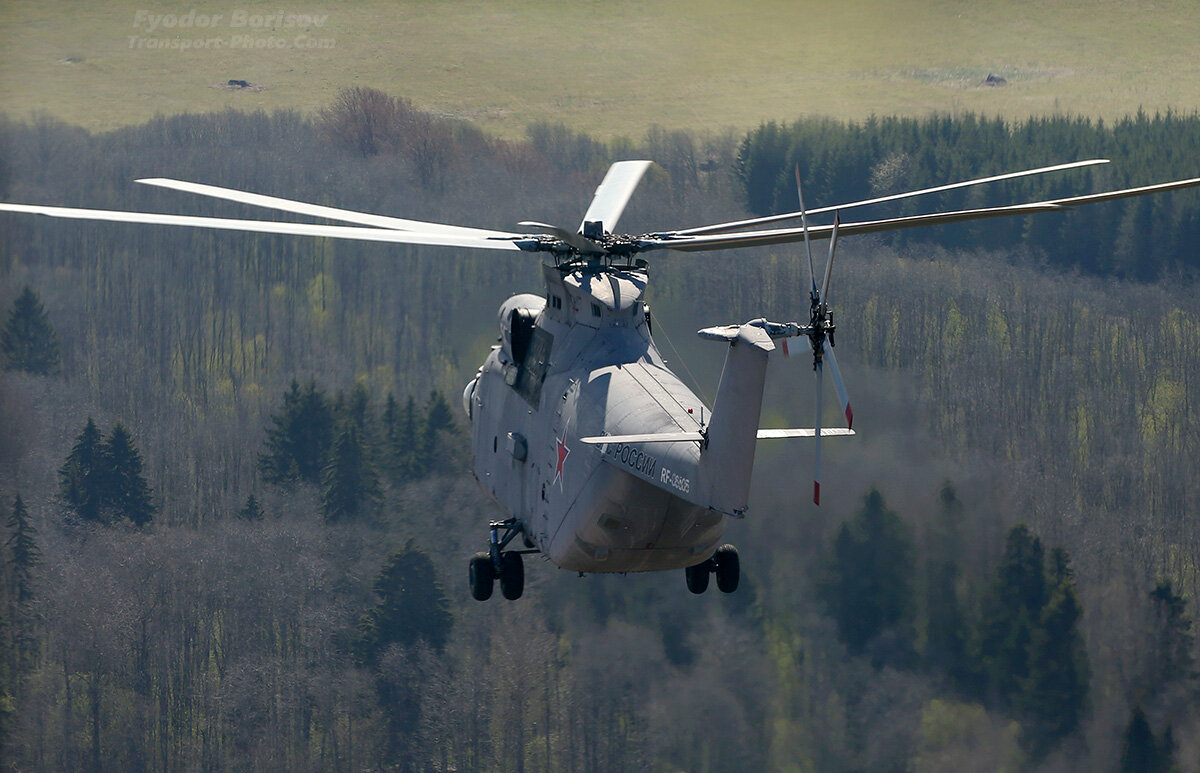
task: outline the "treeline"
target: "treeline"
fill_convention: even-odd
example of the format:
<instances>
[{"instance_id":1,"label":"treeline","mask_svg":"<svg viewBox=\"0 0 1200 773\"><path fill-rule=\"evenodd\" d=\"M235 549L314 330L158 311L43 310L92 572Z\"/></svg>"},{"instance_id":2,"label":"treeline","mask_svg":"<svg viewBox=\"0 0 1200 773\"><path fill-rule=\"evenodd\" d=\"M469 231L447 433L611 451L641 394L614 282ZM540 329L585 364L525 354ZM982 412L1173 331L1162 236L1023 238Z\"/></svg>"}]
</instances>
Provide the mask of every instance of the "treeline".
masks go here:
<instances>
[{"instance_id":1,"label":"treeline","mask_svg":"<svg viewBox=\"0 0 1200 773\"><path fill-rule=\"evenodd\" d=\"M972 209L1043 200L1200 176L1200 114L1137 114L1112 123L1080 117L1042 117L1015 122L973 114L933 115L923 118L873 117L861 123L808 117L791 123L767 123L745 135L739 146L735 169L747 207L761 215L798 210L794 171L798 166L809 207L829 206L976 178L1088 158L1110 158L1111 165L966 188L845 213L843 219L872 219L944 210ZM1066 212L1019 218L1002 218L889 235L893 244L932 243L949 250L1014 249L1022 245L1055 245L1038 256L1055 269L1149 281L1183 274L1194 279L1200 267L1200 193L1186 191L1076 208Z\"/></svg>"}]
</instances>

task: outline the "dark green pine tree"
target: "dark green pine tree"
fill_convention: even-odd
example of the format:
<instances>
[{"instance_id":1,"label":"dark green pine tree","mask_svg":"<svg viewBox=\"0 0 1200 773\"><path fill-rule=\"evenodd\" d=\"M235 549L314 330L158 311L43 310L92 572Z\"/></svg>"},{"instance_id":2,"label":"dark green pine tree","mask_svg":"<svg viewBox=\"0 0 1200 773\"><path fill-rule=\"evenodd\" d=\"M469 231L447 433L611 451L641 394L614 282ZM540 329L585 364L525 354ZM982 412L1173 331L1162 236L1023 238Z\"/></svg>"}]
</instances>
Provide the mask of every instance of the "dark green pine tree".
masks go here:
<instances>
[{"instance_id":1,"label":"dark green pine tree","mask_svg":"<svg viewBox=\"0 0 1200 773\"><path fill-rule=\"evenodd\" d=\"M36 540L37 532L31 521L23 500L19 494L15 498L7 523L9 534L6 544L9 556L7 562L11 569L10 576L12 584L9 620L12 630L11 639L15 657L12 667L20 673L36 660L39 647L39 641L34 630L34 613L32 605L35 598L35 578L36 568L41 561L41 554Z\"/></svg>"},{"instance_id":2,"label":"dark green pine tree","mask_svg":"<svg viewBox=\"0 0 1200 773\"><path fill-rule=\"evenodd\" d=\"M59 372L60 356L58 339L40 300L30 287L26 286L21 294L15 301L6 324L0 334L0 351L3 355L5 369L23 371L38 375L52 375Z\"/></svg>"},{"instance_id":3,"label":"dark green pine tree","mask_svg":"<svg viewBox=\"0 0 1200 773\"><path fill-rule=\"evenodd\" d=\"M337 400L338 407L335 412L340 420L353 423L363 437L369 437L374 428L374 417L371 409L369 393L364 385L359 382L350 392L349 396L344 396L339 392Z\"/></svg>"},{"instance_id":4,"label":"dark green pine tree","mask_svg":"<svg viewBox=\"0 0 1200 773\"><path fill-rule=\"evenodd\" d=\"M59 473L60 481L60 496L81 519L98 522L102 519L107 475L104 437L90 416Z\"/></svg>"},{"instance_id":5,"label":"dark green pine tree","mask_svg":"<svg viewBox=\"0 0 1200 773\"><path fill-rule=\"evenodd\" d=\"M19 493L15 498L7 525L10 533L6 545L9 551L9 563L12 568L12 576L14 588L14 601L18 607L27 607L34 600L34 570L42 557L36 541L36 529L31 522L25 505Z\"/></svg>"},{"instance_id":6,"label":"dark green pine tree","mask_svg":"<svg viewBox=\"0 0 1200 773\"><path fill-rule=\"evenodd\" d=\"M301 481L319 485L332 447L334 428L334 415L332 406L313 381L302 389L294 379L289 390L285 393L283 406L280 413L271 417L271 425L267 430L266 449L259 455L259 468L264 480L273 483L286 483Z\"/></svg>"},{"instance_id":7,"label":"dark green pine tree","mask_svg":"<svg viewBox=\"0 0 1200 773\"><path fill-rule=\"evenodd\" d=\"M843 525L837 535L821 594L831 615L837 623L840 637L853 653L862 653L872 641L887 631L895 635L888 647L899 660L907 659L911 642L912 582L912 540L909 527L886 503L878 490L872 488L864 498L863 506L852 522Z\"/></svg>"},{"instance_id":8,"label":"dark green pine tree","mask_svg":"<svg viewBox=\"0 0 1200 773\"><path fill-rule=\"evenodd\" d=\"M442 430L451 431L456 428L453 413L447 401L439 391L433 390L430 395L426 410L426 427L428 431L436 433Z\"/></svg>"},{"instance_id":9,"label":"dark green pine tree","mask_svg":"<svg viewBox=\"0 0 1200 773\"><path fill-rule=\"evenodd\" d=\"M104 488L104 504L112 509L116 518L127 518L140 528L147 525L153 518L155 512L151 490L143 475L143 461L129 433L122 424L118 423L114 427L104 448L106 478Z\"/></svg>"},{"instance_id":10,"label":"dark green pine tree","mask_svg":"<svg viewBox=\"0 0 1200 773\"><path fill-rule=\"evenodd\" d=\"M11 748L10 734L16 712L16 703L12 694L14 686L11 665L16 658L16 648L10 629L9 615L11 591L9 585L9 574L0 570L0 750Z\"/></svg>"},{"instance_id":11,"label":"dark green pine tree","mask_svg":"<svg viewBox=\"0 0 1200 773\"><path fill-rule=\"evenodd\" d=\"M1169 729L1161 743L1156 738L1140 705L1134 708L1123 736L1121 756L1118 771L1122 773L1168 773L1172 769L1173 745Z\"/></svg>"},{"instance_id":12,"label":"dark green pine tree","mask_svg":"<svg viewBox=\"0 0 1200 773\"><path fill-rule=\"evenodd\" d=\"M1049 570L1047 599L1031 637L1028 653L1029 676L1022 685L1017 707L1021 715L1027 719L1025 738L1035 758L1049 751L1058 741L1076 731L1080 724L1087 705L1090 672L1086 648L1079 627L1082 610L1076 591L1067 551L1056 547L1051 553Z\"/></svg>"},{"instance_id":13,"label":"dark green pine tree","mask_svg":"<svg viewBox=\"0 0 1200 773\"><path fill-rule=\"evenodd\" d=\"M373 586L377 602L360 620L354 646L356 658L374 671L376 688L393 739L403 739L413 732L420 718L421 697L407 668L400 670L388 666L386 655L390 647L413 648L425 644L436 652L441 652L449 637L453 621L448 601L436 579L437 575L433 562L410 540L403 549L389 555ZM391 754L404 758L404 744L392 743Z\"/></svg>"},{"instance_id":14,"label":"dark green pine tree","mask_svg":"<svg viewBox=\"0 0 1200 773\"><path fill-rule=\"evenodd\" d=\"M1029 648L1046 600L1044 554L1040 539L1021 523L1010 530L995 581L984 601L978 636L980 686L983 696L1007 709L1019 695L1022 686L1029 677Z\"/></svg>"},{"instance_id":15,"label":"dark green pine tree","mask_svg":"<svg viewBox=\"0 0 1200 773\"><path fill-rule=\"evenodd\" d=\"M255 522L263 520L264 516L264 510L254 494L250 494L242 509L237 512L236 517L240 520L251 522Z\"/></svg>"},{"instance_id":16,"label":"dark green pine tree","mask_svg":"<svg viewBox=\"0 0 1200 773\"><path fill-rule=\"evenodd\" d=\"M326 521L331 523L372 513L380 500L381 494L378 477L361 436L355 425L351 423L343 428L336 441L323 478L322 512Z\"/></svg>"},{"instance_id":17,"label":"dark green pine tree","mask_svg":"<svg viewBox=\"0 0 1200 773\"><path fill-rule=\"evenodd\" d=\"M424 477L429 471L432 461L425 434L422 429L423 423L413 397L409 396L400 419L398 435L397 460L401 481L414 480Z\"/></svg>"},{"instance_id":18,"label":"dark green pine tree","mask_svg":"<svg viewBox=\"0 0 1200 773\"><path fill-rule=\"evenodd\" d=\"M403 549L391 553L372 586L378 603L359 621L356 650L361 663L374 663L385 648L393 644L411 645L422 639L439 652L447 641L452 623L448 602L437 580L436 569L428 556L410 539Z\"/></svg>"},{"instance_id":19,"label":"dark green pine tree","mask_svg":"<svg viewBox=\"0 0 1200 773\"><path fill-rule=\"evenodd\" d=\"M401 415L399 405L393 393L389 392L386 399L382 418L381 465L381 471L387 475L392 482L400 482L400 470L403 453L403 447L400 436L401 426Z\"/></svg>"},{"instance_id":20,"label":"dark green pine tree","mask_svg":"<svg viewBox=\"0 0 1200 773\"><path fill-rule=\"evenodd\" d=\"M1192 620L1187 616L1185 599L1175 591L1171 581L1160 581L1149 595L1152 604L1154 624L1149 661L1150 670L1145 688L1149 694L1160 694L1169 684L1196 678L1192 653L1194 642L1192 631Z\"/></svg>"},{"instance_id":21,"label":"dark green pine tree","mask_svg":"<svg viewBox=\"0 0 1200 773\"><path fill-rule=\"evenodd\" d=\"M970 678L967 656L968 625L959 596L960 571L957 559L961 549L962 506L952 485L947 480L940 493L940 508L927 533L926 596L925 602L926 614L925 659L927 664L947 675L951 682L964 688Z\"/></svg>"},{"instance_id":22,"label":"dark green pine tree","mask_svg":"<svg viewBox=\"0 0 1200 773\"><path fill-rule=\"evenodd\" d=\"M443 433L455 431L456 427L450 406L439 391L435 390L431 393L425 408L424 422L420 430L420 435L425 468L426 473L435 468L445 469L449 460L447 450L441 440Z\"/></svg>"}]
</instances>

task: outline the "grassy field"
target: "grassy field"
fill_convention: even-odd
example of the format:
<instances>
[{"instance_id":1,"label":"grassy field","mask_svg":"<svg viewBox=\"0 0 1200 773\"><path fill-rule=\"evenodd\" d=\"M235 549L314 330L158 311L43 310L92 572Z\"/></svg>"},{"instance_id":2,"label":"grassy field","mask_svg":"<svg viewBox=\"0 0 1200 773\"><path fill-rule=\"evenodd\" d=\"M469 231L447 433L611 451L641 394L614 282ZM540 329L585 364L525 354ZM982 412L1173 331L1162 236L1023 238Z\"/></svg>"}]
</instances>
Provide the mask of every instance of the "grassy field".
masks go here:
<instances>
[{"instance_id":1,"label":"grassy field","mask_svg":"<svg viewBox=\"0 0 1200 773\"><path fill-rule=\"evenodd\" d=\"M370 86L410 98L424 109L468 118L502 135L518 136L530 120L549 118L604 136L640 136L651 122L674 128L747 128L765 120L819 114L844 118L965 110L1019 117L1056 113L1117 117L1139 109L1192 111L1200 108L1200 6L1196 0L864 0L731 3L715 0L659 2L644 0L459 0L274 3L238 2L147 3L143 0L82 3L65 0L3 0L0 4L0 111L19 118L40 111L98 130L143 121L157 113L287 107L314 112L346 85ZM262 89L234 90L219 87L230 79L244 80ZM980 85L990 72L1008 80L1001 88Z\"/></svg>"}]
</instances>

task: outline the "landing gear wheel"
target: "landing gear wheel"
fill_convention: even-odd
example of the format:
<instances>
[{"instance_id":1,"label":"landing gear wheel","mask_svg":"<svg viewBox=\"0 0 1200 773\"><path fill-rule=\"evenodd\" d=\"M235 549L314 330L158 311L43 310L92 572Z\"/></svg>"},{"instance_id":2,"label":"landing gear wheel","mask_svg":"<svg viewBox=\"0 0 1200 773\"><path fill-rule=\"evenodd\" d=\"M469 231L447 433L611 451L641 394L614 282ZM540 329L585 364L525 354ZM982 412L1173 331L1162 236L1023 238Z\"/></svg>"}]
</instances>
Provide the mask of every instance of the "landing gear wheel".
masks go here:
<instances>
[{"instance_id":1,"label":"landing gear wheel","mask_svg":"<svg viewBox=\"0 0 1200 773\"><path fill-rule=\"evenodd\" d=\"M737 590L740 577L740 564L739 555L736 547L730 544L725 544L718 548L712 559L715 564L716 583L719 590L724 593L731 593Z\"/></svg>"},{"instance_id":2,"label":"landing gear wheel","mask_svg":"<svg viewBox=\"0 0 1200 773\"><path fill-rule=\"evenodd\" d=\"M469 582L472 595L476 600L485 601L489 599L493 592L495 576L495 570L489 554L485 552L481 552L473 556L469 563Z\"/></svg>"},{"instance_id":3,"label":"landing gear wheel","mask_svg":"<svg viewBox=\"0 0 1200 773\"><path fill-rule=\"evenodd\" d=\"M709 582L709 574L711 570L710 561L706 561L699 564L685 568L685 576L688 589L694 594L703 594L707 589Z\"/></svg>"},{"instance_id":4,"label":"landing gear wheel","mask_svg":"<svg viewBox=\"0 0 1200 773\"><path fill-rule=\"evenodd\" d=\"M523 592L524 580L523 562L521 554L513 551L502 553L500 565L500 583L503 596L509 600L515 600L521 597Z\"/></svg>"}]
</instances>

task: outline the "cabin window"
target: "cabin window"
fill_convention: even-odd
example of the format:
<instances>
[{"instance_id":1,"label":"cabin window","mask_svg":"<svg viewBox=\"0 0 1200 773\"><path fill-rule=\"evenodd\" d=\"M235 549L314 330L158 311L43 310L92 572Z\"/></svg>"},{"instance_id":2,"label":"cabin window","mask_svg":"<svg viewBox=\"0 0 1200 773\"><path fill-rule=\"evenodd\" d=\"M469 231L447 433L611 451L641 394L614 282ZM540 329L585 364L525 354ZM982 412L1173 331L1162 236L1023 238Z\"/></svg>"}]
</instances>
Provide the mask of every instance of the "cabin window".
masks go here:
<instances>
[{"instance_id":1,"label":"cabin window","mask_svg":"<svg viewBox=\"0 0 1200 773\"><path fill-rule=\"evenodd\" d=\"M601 310L599 304L594 303L591 305L592 311L592 315L595 317L601 317Z\"/></svg>"},{"instance_id":2,"label":"cabin window","mask_svg":"<svg viewBox=\"0 0 1200 773\"><path fill-rule=\"evenodd\" d=\"M556 295L551 295L551 304L552 308L557 309L562 309L562 299Z\"/></svg>"}]
</instances>

